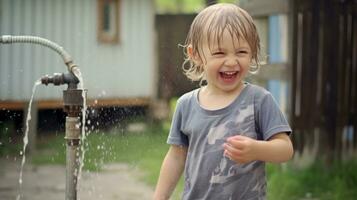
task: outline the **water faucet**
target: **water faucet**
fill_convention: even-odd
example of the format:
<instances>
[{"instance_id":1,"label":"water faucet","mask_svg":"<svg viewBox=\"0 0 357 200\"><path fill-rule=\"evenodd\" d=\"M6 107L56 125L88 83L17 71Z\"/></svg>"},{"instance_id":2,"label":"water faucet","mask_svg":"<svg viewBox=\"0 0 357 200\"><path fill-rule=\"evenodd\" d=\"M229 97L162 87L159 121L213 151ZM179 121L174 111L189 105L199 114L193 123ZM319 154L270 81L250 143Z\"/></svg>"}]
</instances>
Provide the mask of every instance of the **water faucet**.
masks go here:
<instances>
[{"instance_id":1,"label":"water faucet","mask_svg":"<svg viewBox=\"0 0 357 200\"><path fill-rule=\"evenodd\" d=\"M72 73L54 73L52 76L46 75L41 78L41 83L47 86L49 84L53 84L56 86L66 84L68 84L68 89L77 89L77 86L79 82L79 79Z\"/></svg>"}]
</instances>

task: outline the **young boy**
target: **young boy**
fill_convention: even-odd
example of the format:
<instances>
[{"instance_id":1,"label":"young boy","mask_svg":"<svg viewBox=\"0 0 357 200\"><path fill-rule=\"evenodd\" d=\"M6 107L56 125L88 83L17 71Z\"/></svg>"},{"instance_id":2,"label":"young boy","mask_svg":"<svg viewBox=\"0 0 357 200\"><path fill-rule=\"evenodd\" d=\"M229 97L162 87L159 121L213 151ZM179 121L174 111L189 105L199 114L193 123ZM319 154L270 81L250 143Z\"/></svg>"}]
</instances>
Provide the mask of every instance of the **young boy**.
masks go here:
<instances>
[{"instance_id":1,"label":"young boy","mask_svg":"<svg viewBox=\"0 0 357 200\"><path fill-rule=\"evenodd\" d=\"M245 77L249 71L257 70L251 66L259 66L258 58L260 47L258 33L251 17L247 12L233 4L216 4L206 8L197 15L192 24L185 43L187 59L185 63L190 65L184 69L185 73L190 80L205 82L206 84L200 88L187 93L179 98L167 142L171 146L163 162L154 196L154 200L169 199L183 171L185 172L185 184L182 198L186 200L202 199L223 200L231 200L266 199L265 162L279 163L289 160L293 154L293 148L289 136L291 129L271 94L263 88L244 82Z\"/></svg>"}]
</instances>

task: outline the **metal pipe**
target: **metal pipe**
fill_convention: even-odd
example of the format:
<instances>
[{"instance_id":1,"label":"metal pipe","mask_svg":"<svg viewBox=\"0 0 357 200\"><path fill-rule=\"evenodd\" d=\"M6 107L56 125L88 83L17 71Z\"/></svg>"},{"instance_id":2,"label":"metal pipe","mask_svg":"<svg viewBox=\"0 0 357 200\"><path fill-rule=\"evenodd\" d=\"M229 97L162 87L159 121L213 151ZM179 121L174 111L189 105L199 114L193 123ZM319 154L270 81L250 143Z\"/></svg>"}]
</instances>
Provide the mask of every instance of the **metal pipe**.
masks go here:
<instances>
[{"instance_id":1,"label":"metal pipe","mask_svg":"<svg viewBox=\"0 0 357 200\"><path fill-rule=\"evenodd\" d=\"M17 36L7 35L4 35L0 36L0 43L8 44L15 43L30 43L37 44L48 47L49 48L57 52L62 58L67 66L68 71L72 72L72 68L76 66L73 62L73 61L70 55L59 45L47 39L35 36Z\"/></svg>"},{"instance_id":2,"label":"metal pipe","mask_svg":"<svg viewBox=\"0 0 357 200\"><path fill-rule=\"evenodd\" d=\"M63 91L64 110L67 114L66 121L66 130L65 137L67 145L66 146L66 189L65 200L77 200L77 187L80 163L80 139L81 125L80 121L81 109L83 108L86 96L86 92L83 87L83 82L80 89L77 89L81 79L79 68L74 64L70 56L62 47L55 43L46 39L34 36L16 36L4 35L0 37L0 43L8 44L15 43L28 43L39 44L50 48L58 53L63 59L69 72L65 74L59 74L57 73L52 76L46 76L41 79L42 84L48 85L50 83L57 85L68 84L68 89Z\"/></svg>"},{"instance_id":3,"label":"metal pipe","mask_svg":"<svg viewBox=\"0 0 357 200\"><path fill-rule=\"evenodd\" d=\"M80 150L79 151L80 139L80 121L79 117L66 117L66 133L65 137L67 145L66 146L66 195L65 199L68 200L76 200L77 198L77 191L78 175L78 171L80 164L79 156Z\"/></svg>"},{"instance_id":4,"label":"metal pipe","mask_svg":"<svg viewBox=\"0 0 357 200\"><path fill-rule=\"evenodd\" d=\"M80 163L80 154L81 124L80 120L81 110L83 107L84 98L87 97L82 95L84 93L86 96L86 91L75 89L68 88L68 89L63 91L64 110L67 114L66 121L66 131L65 135L66 143L66 189L65 200L77 200L77 188ZM84 126L84 124L81 125Z\"/></svg>"}]
</instances>

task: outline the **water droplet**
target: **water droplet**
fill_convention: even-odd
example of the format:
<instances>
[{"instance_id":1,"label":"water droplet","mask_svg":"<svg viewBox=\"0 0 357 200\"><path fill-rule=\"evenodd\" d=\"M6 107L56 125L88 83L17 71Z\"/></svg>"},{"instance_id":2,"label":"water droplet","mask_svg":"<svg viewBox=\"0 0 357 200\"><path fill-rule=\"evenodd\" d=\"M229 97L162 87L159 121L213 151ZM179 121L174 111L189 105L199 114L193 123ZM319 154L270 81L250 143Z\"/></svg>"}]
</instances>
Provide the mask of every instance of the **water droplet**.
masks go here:
<instances>
[{"instance_id":1,"label":"water droplet","mask_svg":"<svg viewBox=\"0 0 357 200\"><path fill-rule=\"evenodd\" d=\"M23 155L23 151L20 151L20 155Z\"/></svg>"}]
</instances>

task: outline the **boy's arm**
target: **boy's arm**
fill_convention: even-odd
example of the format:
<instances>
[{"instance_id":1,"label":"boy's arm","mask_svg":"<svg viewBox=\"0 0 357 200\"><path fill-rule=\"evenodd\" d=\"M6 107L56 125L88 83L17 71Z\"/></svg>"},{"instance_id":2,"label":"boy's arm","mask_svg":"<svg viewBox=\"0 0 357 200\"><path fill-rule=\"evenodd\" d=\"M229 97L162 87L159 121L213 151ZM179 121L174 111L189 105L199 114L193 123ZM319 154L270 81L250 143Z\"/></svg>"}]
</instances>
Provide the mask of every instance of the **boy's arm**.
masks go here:
<instances>
[{"instance_id":1,"label":"boy's arm","mask_svg":"<svg viewBox=\"0 0 357 200\"><path fill-rule=\"evenodd\" d=\"M287 161L291 159L293 155L293 146L289 137L286 133L278 133L273 136L267 141L254 140L254 139L244 136L239 135L228 138L224 146L224 154L232 160L236 161L238 163L246 163L250 162L254 160L259 160L267 162L279 163Z\"/></svg>"},{"instance_id":2,"label":"boy's arm","mask_svg":"<svg viewBox=\"0 0 357 200\"><path fill-rule=\"evenodd\" d=\"M183 147L175 145L171 145L171 146L163 161L161 168L159 177L157 185L155 191L153 200L165 200L169 199L182 173L184 169L186 159L187 151L187 147Z\"/></svg>"}]
</instances>

